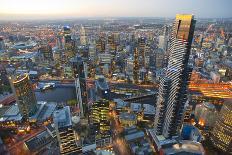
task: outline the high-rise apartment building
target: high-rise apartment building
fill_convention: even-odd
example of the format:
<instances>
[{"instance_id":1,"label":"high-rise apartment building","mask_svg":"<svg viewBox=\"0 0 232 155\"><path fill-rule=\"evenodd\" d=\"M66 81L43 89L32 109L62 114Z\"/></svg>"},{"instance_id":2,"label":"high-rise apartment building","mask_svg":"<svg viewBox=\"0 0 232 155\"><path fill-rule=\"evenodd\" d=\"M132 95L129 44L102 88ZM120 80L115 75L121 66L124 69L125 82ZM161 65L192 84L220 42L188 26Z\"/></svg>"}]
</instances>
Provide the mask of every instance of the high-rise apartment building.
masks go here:
<instances>
[{"instance_id":1,"label":"high-rise apartment building","mask_svg":"<svg viewBox=\"0 0 232 155\"><path fill-rule=\"evenodd\" d=\"M13 92L14 93L16 97L16 101L18 105L19 109L20 112L24 119L28 119L31 116L36 113L37 109L37 103L35 95L32 89L32 86L29 79L29 75L27 74L23 74L18 76L8 78L10 79L10 81Z\"/></svg>"},{"instance_id":2,"label":"high-rise apartment building","mask_svg":"<svg viewBox=\"0 0 232 155\"><path fill-rule=\"evenodd\" d=\"M161 81L159 91L158 99L156 105L155 129L157 135L162 135L166 138L170 138L174 136L177 136L182 124L184 108L184 106L187 100L187 87L190 73L192 69L189 67L188 63L191 47L195 25L194 15L180 15L178 14L173 25L173 29L171 37L171 42L169 50L170 56L169 54L169 59L167 69L165 76Z\"/></svg>"},{"instance_id":3,"label":"high-rise apartment building","mask_svg":"<svg viewBox=\"0 0 232 155\"><path fill-rule=\"evenodd\" d=\"M219 115L215 124L212 132L211 140L214 146L221 150L230 154L232 153L232 99L228 99L224 104L221 110L220 111Z\"/></svg>"},{"instance_id":4,"label":"high-rise apartment building","mask_svg":"<svg viewBox=\"0 0 232 155\"><path fill-rule=\"evenodd\" d=\"M57 110L53 113L53 121L54 121L57 138L59 144L60 150L60 154L65 155L73 155L82 153L81 146L78 146L77 144L77 140L76 135L72 127L71 115L70 108L71 107L67 106Z\"/></svg>"}]
</instances>

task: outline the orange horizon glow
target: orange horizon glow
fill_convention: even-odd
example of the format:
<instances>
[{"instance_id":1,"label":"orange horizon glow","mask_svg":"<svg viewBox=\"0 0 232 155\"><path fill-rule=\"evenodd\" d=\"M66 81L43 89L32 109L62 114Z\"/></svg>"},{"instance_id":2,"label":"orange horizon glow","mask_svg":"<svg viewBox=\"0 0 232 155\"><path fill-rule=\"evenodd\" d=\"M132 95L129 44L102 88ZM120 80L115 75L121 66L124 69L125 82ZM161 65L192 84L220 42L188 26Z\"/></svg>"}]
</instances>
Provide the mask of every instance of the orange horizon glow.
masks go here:
<instances>
[{"instance_id":1,"label":"orange horizon glow","mask_svg":"<svg viewBox=\"0 0 232 155\"><path fill-rule=\"evenodd\" d=\"M54 16L89 17L174 17L177 13L184 14L193 14L199 17L231 17L231 9L232 1L228 0L215 1L207 0L202 1L200 0L190 0L186 1L182 0L148 0L144 1L140 0L0 0L0 17L12 17L13 15L17 17L24 16L47 16L45 15Z\"/></svg>"}]
</instances>

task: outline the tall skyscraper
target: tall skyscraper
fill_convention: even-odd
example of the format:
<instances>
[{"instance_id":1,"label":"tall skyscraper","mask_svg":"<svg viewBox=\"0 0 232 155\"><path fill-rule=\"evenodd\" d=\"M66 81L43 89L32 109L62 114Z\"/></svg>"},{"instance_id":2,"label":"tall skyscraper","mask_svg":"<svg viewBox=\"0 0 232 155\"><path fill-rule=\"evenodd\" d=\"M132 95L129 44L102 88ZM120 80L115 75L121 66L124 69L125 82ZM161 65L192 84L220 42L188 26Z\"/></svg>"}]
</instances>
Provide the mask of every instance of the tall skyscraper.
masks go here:
<instances>
[{"instance_id":1,"label":"tall skyscraper","mask_svg":"<svg viewBox=\"0 0 232 155\"><path fill-rule=\"evenodd\" d=\"M138 83L139 75L139 63L138 50L136 47L134 50L134 60L133 73L133 77L134 83Z\"/></svg>"},{"instance_id":2,"label":"tall skyscraper","mask_svg":"<svg viewBox=\"0 0 232 155\"><path fill-rule=\"evenodd\" d=\"M138 37L138 44L139 48L138 46L139 50L139 54L141 55L142 59L141 63L142 67L146 68L145 67L145 38L144 37L140 37L139 39Z\"/></svg>"},{"instance_id":3,"label":"tall skyscraper","mask_svg":"<svg viewBox=\"0 0 232 155\"><path fill-rule=\"evenodd\" d=\"M65 48L64 53L64 58L67 63L67 59L72 57L75 56L76 52L75 54L75 42L76 41L72 40L71 34L71 30L69 26L67 26L63 27L64 45L64 50Z\"/></svg>"},{"instance_id":4,"label":"tall skyscraper","mask_svg":"<svg viewBox=\"0 0 232 155\"><path fill-rule=\"evenodd\" d=\"M162 135L167 138L170 138L174 136L177 136L182 124L183 110L184 112L184 106L187 100L187 87L190 73L191 69L188 65L188 63L191 47L195 25L194 15L180 15L178 14L173 25L173 29L171 39L171 43L169 51L170 54L168 64L167 70L164 77L161 81L159 91L158 99L156 105L155 129L157 135Z\"/></svg>"},{"instance_id":5,"label":"tall skyscraper","mask_svg":"<svg viewBox=\"0 0 232 155\"><path fill-rule=\"evenodd\" d=\"M74 83L78 84L79 82L80 87L82 103L83 103L83 111L85 114L87 107L87 97L86 80L86 69L85 64L81 57L79 56L78 56L71 58L70 61L72 64L73 72L75 80L79 80ZM77 95L78 97L78 94Z\"/></svg>"},{"instance_id":6,"label":"tall skyscraper","mask_svg":"<svg viewBox=\"0 0 232 155\"><path fill-rule=\"evenodd\" d=\"M76 73L75 80L75 84L76 92L77 104L79 105L77 105L80 111L79 114L80 117L83 117L84 115L83 106L82 97L80 83L79 79L79 75L77 74Z\"/></svg>"},{"instance_id":7,"label":"tall skyscraper","mask_svg":"<svg viewBox=\"0 0 232 155\"><path fill-rule=\"evenodd\" d=\"M13 92L14 93L16 97L16 101L18 105L20 113L21 113L24 119L28 119L31 116L36 113L37 109L37 103L35 95L32 89L32 86L30 82L28 74L24 74L17 76L8 78L10 79L10 81Z\"/></svg>"},{"instance_id":8,"label":"tall skyscraper","mask_svg":"<svg viewBox=\"0 0 232 155\"><path fill-rule=\"evenodd\" d=\"M101 52L99 53L105 52L106 47L105 46L105 40L103 36L100 36L96 42L96 46L97 52Z\"/></svg>"},{"instance_id":9,"label":"tall skyscraper","mask_svg":"<svg viewBox=\"0 0 232 155\"><path fill-rule=\"evenodd\" d=\"M81 26L80 33L80 41L81 45L86 45L87 44L86 39L86 35L84 26Z\"/></svg>"},{"instance_id":10,"label":"tall skyscraper","mask_svg":"<svg viewBox=\"0 0 232 155\"><path fill-rule=\"evenodd\" d=\"M110 34L108 37L108 43L110 47L110 51L115 51L116 50L116 46L114 34Z\"/></svg>"},{"instance_id":11,"label":"tall skyscraper","mask_svg":"<svg viewBox=\"0 0 232 155\"><path fill-rule=\"evenodd\" d=\"M71 30L69 26L64 26L63 28L63 32L65 44L71 42L72 38L71 40Z\"/></svg>"},{"instance_id":12,"label":"tall skyscraper","mask_svg":"<svg viewBox=\"0 0 232 155\"><path fill-rule=\"evenodd\" d=\"M67 106L57 110L53 113L53 121L54 121L57 138L59 145L60 149L60 153L63 155L72 155L82 153L81 146L78 146L76 141L77 141L75 134L75 133L72 128L71 115L70 109L69 106Z\"/></svg>"},{"instance_id":13,"label":"tall skyscraper","mask_svg":"<svg viewBox=\"0 0 232 155\"><path fill-rule=\"evenodd\" d=\"M232 153L232 99L228 99L224 104L220 112L216 122L214 125L214 127L212 133L211 140L215 147L216 147L221 150L230 154Z\"/></svg>"}]
</instances>

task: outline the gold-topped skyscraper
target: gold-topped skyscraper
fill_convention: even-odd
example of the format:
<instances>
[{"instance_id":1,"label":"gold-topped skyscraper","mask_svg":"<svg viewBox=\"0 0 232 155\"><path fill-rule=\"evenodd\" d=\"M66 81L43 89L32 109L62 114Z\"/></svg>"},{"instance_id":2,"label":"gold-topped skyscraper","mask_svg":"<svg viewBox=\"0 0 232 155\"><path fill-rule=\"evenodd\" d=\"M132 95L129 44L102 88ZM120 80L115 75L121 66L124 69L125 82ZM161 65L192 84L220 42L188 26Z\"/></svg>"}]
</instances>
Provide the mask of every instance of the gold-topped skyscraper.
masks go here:
<instances>
[{"instance_id":1,"label":"gold-topped skyscraper","mask_svg":"<svg viewBox=\"0 0 232 155\"><path fill-rule=\"evenodd\" d=\"M157 135L162 135L166 138L170 138L174 136L177 136L182 124L184 108L185 104L187 101L187 88L188 84L189 76L192 70L188 63L194 31L195 25L194 15L190 15L182 14L183 15L177 14L174 22L171 37L170 48L168 49L169 55L167 70L164 77L161 80L159 91L158 98L156 105L155 130Z\"/></svg>"}]
</instances>

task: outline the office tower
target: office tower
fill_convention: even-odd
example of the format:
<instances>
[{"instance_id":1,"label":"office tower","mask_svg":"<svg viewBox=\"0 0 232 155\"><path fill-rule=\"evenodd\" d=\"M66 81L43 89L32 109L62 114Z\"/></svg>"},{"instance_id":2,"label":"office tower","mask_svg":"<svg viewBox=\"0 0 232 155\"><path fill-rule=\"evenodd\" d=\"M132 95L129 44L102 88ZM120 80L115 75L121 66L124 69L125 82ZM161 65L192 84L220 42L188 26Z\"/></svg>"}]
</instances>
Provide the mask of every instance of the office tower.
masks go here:
<instances>
[{"instance_id":1,"label":"office tower","mask_svg":"<svg viewBox=\"0 0 232 155\"><path fill-rule=\"evenodd\" d=\"M111 68L110 73L110 77L112 77L116 69L116 61L114 57L111 61Z\"/></svg>"},{"instance_id":2,"label":"office tower","mask_svg":"<svg viewBox=\"0 0 232 155\"><path fill-rule=\"evenodd\" d=\"M63 27L64 45L64 50L65 48L64 53L64 58L66 63L67 59L72 57L75 56L76 52L75 54L75 43L73 39L72 41L71 34L71 30L69 26L67 26Z\"/></svg>"},{"instance_id":3,"label":"office tower","mask_svg":"<svg viewBox=\"0 0 232 155\"><path fill-rule=\"evenodd\" d=\"M53 60L53 56L52 49L51 45L42 45L39 50L39 51L42 55L44 60L48 61L52 61Z\"/></svg>"},{"instance_id":4,"label":"office tower","mask_svg":"<svg viewBox=\"0 0 232 155\"><path fill-rule=\"evenodd\" d=\"M53 119L55 126L56 134L60 149L60 154L65 155L77 154L82 153L81 146L79 146L77 145L77 141L75 133L72 128L71 115L70 108L71 107L67 106L57 110L53 113Z\"/></svg>"},{"instance_id":5,"label":"office tower","mask_svg":"<svg viewBox=\"0 0 232 155\"><path fill-rule=\"evenodd\" d=\"M168 48L169 38L169 27L166 25L165 24L163 34L159 36L159 42L158 47L162 49L163 50L165 51L163 52L166 52Z\"/></svg>"},{"instance_id":6,"label":"office tower","mask_svg":"<svg viewBox=\"0 0 232 155\"><path fill-rule=\"evenodd\" d=\"M164 77L161 81L159 90L158 99L156 105L155 130L157 135L162 135L166 138L170 138L174 136L177 136L182 124L182 120L184 107L187 100L187 87L190 73L191 69L188 65L188 61L190 53L193 36L195 25L194 15L176 15L175 21L173 25L173 29L171 39L171 43L169 51L170 53L167 70Z\"/></svg>"},{"instance_id":7,"label":"office tower","mask_svg":"<svg viewBox=\"0 0 232 155\"><path fill-rule=\"evenodd\" d=\"M163 50L166 52L168 48L169 44L169 28L166 24L164 27L163 37L164 35L164 43Z\"/></svg>"},{"instance_id":8,"label":"office tower","mask_svg":"<svg viewBox=\"0 0 232 155\"><path fill-rule=\"evenodd\" d=\"M116 46L114 34L110 34L108 37L108 43L110 47L110 51L115 51L116 50Z\"/></svg>"},{"instance_id":9,"label":"office tower","mask_svg":"<svg viewBox=\"0 0 232 155\"><path fill-rule=\"evenodd\" d=\"M64 26L63 29L64 40L65 44L71 42L72 38L71 40L71 30L69 26Z\"/></svg>"},{"instance_id":10,"label":"office tower","mask_svg":"<svg viewBox=\"0 0 232 155\"><path fill-rule=\"evenodd\" d=\"M144 37L140 37L139 39L138 37L138 44L139 48L138 46L139 50L139 54L141 55L142 59L142 64L141 62L142 67L145 67L145 38Z\"/></svg>"},{"instance_id":11,"label":"office tower","mask_svg":"<svg viewBox=\"0 0 232 155\"><path fill-rule=\"evenodd\" d=\"M89 57L91 60L91 61L95 62L96 58L96 49L95 45L92 45L92 43L89 47Z\"/></svg>"},{"instance_id":12,"label":"office tower","mask_svg":"<svg viewBox=\"0 0 232 155\"><path fill-rule=\"evenodd\" d=\"M56 43L59 50L60 49L64 49L64 38L62 34L59 34L57 37Z\"/></svg>"},{"instance_id":13,"label":"office tower","mask_svg":"<svg viewBox=\"0 0 232 155\"><path fill-rule=\"evenodd\" d=\"M159 35L159 42L158 47L162 49L164 49L165 43L165 38L162 34L160 37Z\"/></svg>"},{"instance_id":14,"label":"office tower","mask_svg":"<svg viewBox=\"0 0 232 155\"><path fill-rule=\"evenodd\" d=\"M105 40L103 36L100 36L96 42L96 46L97 52L101 52L99 53L105 52Z\"/></svg>"},{"instance_id":15,"label":"office tower","mask_svg":"<svg viewBox=\"0 0 232 155\"><path fill-rule=\"evenodd\" d=\"M24 74L17 76L13 77L9 77L11 85L13 92L14 93L16 97L16 101L18 105L19 109L20 112L24 119L28 119L31 116L36 113L37 109L37 103L35 95L32 89L32 86L30 82L28 74Z\"/></svg>"},{"instance_id":16,"label":"office tower","mask_svg":"<svg viewBox=\"0 0 232 155\"><path fill-rule=\"evenodd\" d=\"M83 107L84 116L85 114L87 106L87 96L86 81L86 77L87 75L86 70L86 66L84 62L80 56L77 56L72 58L71 57L70 61L72 64L73 73L75 80L79 79L79 82L77 80L75 83L78 84L78 82L80 85L81 96ZM78 95L77 93L76 95Z\"/></svg>"},{"instance_id":17,"label":"office tower","mask_svg":"<svg viewBox=\"0 0 232 155\"><path fill-rule=\"evenodd\" d=\"M228 99L224 104L221 109L218 117L213 129L212 133L211 140L214 146L219 149L230 154L232 153L232 99Z\"/></svg>"},{"instance_id":18,"label":"office tower","mask_svg":"<svg viewBox=\"0 0 232 155\"><path fill-rule=\"evenodd\" d=\"M0 51L3 50L5 50L5 47L4 38L0 36Z\"/></svg>"},{"instance_id":19,"label":"office tower","mask_svg":"<svg viewBox=\"0 0 232 155\"><path fill-rule=\"evenodd\" d=\"M76 92L77 104L79 105L77 105L80 111L79 114L80 117L84 117L83 106L82 100L81 89L80 85L79 76L80 75L76 74L75 79L75 84Z\"/></svg>"},{"instance_id":20,"label":"office tower","mask_svg":"<svg viewBox=\"0 0 232 155\"><path fill-rule=\"evenodd\" d=\"M134 83L138 83L139 73L139 63L138 50L136 47L134 50L134 60L133 73L133 77Z\"/></svg>"},{"instance_id":21,"label":"office tower","mask_svg":"<svg viewBox=\"0 0 232 155\"><path fill-rule=\"evenodd\" d=\"M81 26L80 33L80 41L81 45L86 45L86 35L84 26Z\"/></svg>"},{"instance_id":22,"label":"office tower","mask_svg":"<svg viewBox=\"0 0 232 155\"><path fill-rule=\"evenodd\" d=\"M104 131L108 131L110 129L108 116L109 114L109 101L104 99L102 99L97 101L92 104L92 119L93 123L99 125L99 131L102 133L104 133Z\"/></svg>"},{"instance_id":23,"label":"office tower","mask_svg":"<svg viewBox=\"0 0 232 155\"><path fill-rule=\"evenodd\" d=\"M92 115L92 122L94 125L96 129L96 141L97 147L100 147L108 145L112 141L111 136L109 116L109 101L107 100L100 100L98 101L93 103L92 106L91 117Z\"/></svg>"},{"instance_id":24,"label":"office tower","mask_svg":"<svg viewBox=\"0 0 232 155\"><path fill-rule=\"evenodd\" d=\"M164 67L164 62L165 54L163 50L161 49L157 49L157 51L155 53L155 64L156 70L161 69Z\"/></svg>"}]
</instances>

